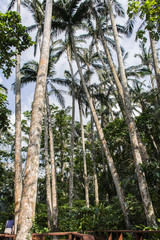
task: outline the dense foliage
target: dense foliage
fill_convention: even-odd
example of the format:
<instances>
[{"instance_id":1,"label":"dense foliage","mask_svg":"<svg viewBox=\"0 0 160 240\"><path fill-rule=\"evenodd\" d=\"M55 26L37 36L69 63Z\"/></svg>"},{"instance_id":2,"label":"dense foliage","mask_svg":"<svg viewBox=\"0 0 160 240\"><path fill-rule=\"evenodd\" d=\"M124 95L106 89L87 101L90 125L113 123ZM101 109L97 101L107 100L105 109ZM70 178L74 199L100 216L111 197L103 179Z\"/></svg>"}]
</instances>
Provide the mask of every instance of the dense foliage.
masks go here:
<instances>
[{"instance_id":1,"label":"dense foliage","mask_svg":"<svg viewBox=\"0 0 160 240\"><path fill-rule=\"evenodd\" d=\"M0 132L2 131L6 131L9 126L9 118L10 112L7 107L8 104L7 97L5 94L1 93L0 94L0 110L1 108L0 115Z\"/></svg>"},{"instance_id":2,"label":"dense foliage","mask_svg":"<svg viewBox=\"0 0 160 240\"><path fill-rule=\"evenodd\" d=\"M70 142L70 131L71 117L67 114L65 110L60 110L57 106L52 106L52 118L54 123L53 128L55 143L55 151L57 171L58 191L59 221L59 231L76 231L112 229L120 229L125 228L123 216L115 190L112 178L109 172L105 173L102 163L102 157L100 145L98 137L95 131L95 150L99 183L99 188L100 202L99 207L95 205L94 195L93 174L93 165L90 154L91 146L89 139L86 143L88 174L90 177L90 208L85 208L85 196L83 180L83 174L82 170L83 166L82 149L80 133L80 125L76 123L76 129L74 165L74 179L75 183L74 196L74 204L73 208L69 208L68 203L68 185ZM126 194L133 226L138 226L145 225L145 216L143 213L143 207L138 189L138 185L134 169L133 160L127 128L124 119L117 118L113 121L108 123L104 128L105 136L109 141L109 147L114 157L119 174L120 174L121 182ZM145 170L152 198L157 216L160 210L159 204L160 184L160 167L158 159L159 153L152 142L154 138L157 147L160 143L159 112L154 111L154 105L150 104L145 111L137 117L136 121L142 137L147 147L150 157L149 161L142 166ZM6 169L7 164L13 166L12 157L14 154L14 148L11 148L9 152L4 156L5 151L1 152L1 158L3 161L1 164L1 170L3 173L0 180L1 186L1 217L2 231L4 228L4 224L10 211L13 211L13 195L13 173L12 168ZM41 172L38 185L38 189L36 217L34 222L33 231L40 232L44 232L48 231L47 220L46 195L44 170L44 134L42 134L42 141L41 162L40 166ZM24 113L25 118L22 122L23 141L28 142L29 123L31 114L28 112ZM90 136L90 125L85 126L85 136ZM25 159L26 148L24 143L23 151L23 155ZM6 143L10 140L9 136L4 136ZM63 160L64 171L62 171L62 158ZM62 173L64 175L62 182ZM5 178L3 177L5 173Z\"/></svg>"},{"instance_id":3,"label":"dense foliage","mask_svg":"<svg viewBox=\"0 0 160 240\"><path fill-rule=\"evenodd\" d=\"M123 189L128 213L132 229L151 229L148 223L140 186L138 175L145 175L147 184L144 185L153 204L158 228L160 221L160 207L159 203L160 187L160 113L159 74L153 58L156 54L158 63L158 49L154 56L153 49L145 45L144 31L139 32L141 53L134 55L141 60L140 64L129 66L130 58L122 46L120 52L123 56L124 69L120 68L115 60L116 40L113 36L113 29L111 25L108 1L104 4L100 1L82 1L77 0L65 1L58 0L54 2L52 25L50 53L46 83L45 99L41 99L45 104L43 113L43 107L38 107L38 95L32 107L36 104L39 112L43 115L42 132L37 126L38 132L34 140L41 139L40 144L29 140L30 135L34 134L34 130L30 133L30 125L33 120L32 111L25 111L21 122L22 138L21 156L23 169L21 173L23 181L26 173L25 169L28 147L32 144L41 148L37 151L40 157L40 162L36 163L39 170L35 217L31 231L40 233L57 230L62 231L80 231L118 229L126 229L126 223L112 170L110 166L109 155L113 158L114 166L114 173L118 174L119 188ZM10 214L15 208L14 200L15 194L14 190L15 160L15 135L9 117L8 103L6 94L0 93L0 227L0 234L4 231L5 222ZM7 79L12 72L12 68L16 63L13 57L20 53L33 44L27 32L26 27L22 26L20 16L16 13L11 11L0 15L0 33L2 37L0 41L0 67ZM159 40L159 1L133 1L129 0L128 14L131 19L139 12L141 18L146 21L145 30L149 31L152 40ZM44 7L47 1L31 0L25 0L21 3L31 12L36 23L28 28L28 30L37 29L35 52L39 45L40 49L43 35ZM27 84L36 82L39 65L37 61L31 60L24 64L21 70L21 88ZM58 207L58 225L53 229L53 215L49 215L49 207L48 195L54 197L53 187L48 194L47 188L55 176ZM55 77L57 62L66 53L69 70L64 63L58 77ZM114 11L115 16L124 17L124 11L121 5L117 1L113 1ZM65 107L63 95L68 97L66 93L72 96L72 106ZM70 203L70 194L71 174L73 175L73 207ZM127 27L117 24L118 35L126 34ZM139 151L142 161L137 165L135 154L136 146ZM64 40L52 41L65 29ZM103 145L105 139L108 150L108 158L105 157ZM137 145L133 145L132 136L135 132L138 137ZM53 102L56 96L62 107L56 106ZM97 119L100 123L96 130L94 114L97 114ZM91 111L88 103L90 99L96 112ZM86 186L88 187L89 203L87 207L86 192ZM101 126L104 136L102 140L98 130ZM71 173L71 157L73 152L73 172ZM77 28L85 31L78 37ZM123 69L127 81L123 82L122 76ZM52 149L55 163L53 164L51 155ZM60 77L64 69L64 79ZM75 59L79 68L75 68ZM74 118L74 109L76 113L76 122ZM36 117L35 122L42 123ZM56 173L52 171L54 166L56 169ZM127 59L128 66L124 67ZM133 238L129 235L128 240ZM47 163L49 170L47 174ZM57 88L58 83L61 89ZM47 185L47 176L49 180ZM82 73L79 77L80 70Z\"/></svg>"},{"instance_id":4,"label":"dense foliage","mask_svg":"<svg viewBox=\"0 0 160 240\"><path fill-rule=\"evenodd\" d=\"M33 43L26 29L26 27L21 24L21 19L20 15L13 11L9 11L4 14L0 12L0 37L1 35L0 42L0 69L2 69L4 76L7 78L11 75L12 71L12 67L16 66L16 62L15 57L17 53L20 54L29 47L33 45Z\"/></svg>"},{"instance_id":5,"label":"dense foliage","mask_svg":"<svg viewBox=\"0 0 160 240\"><path fill-rule=\"evenodd\" d=\"M143 38L143 40L147 40L146 39L144 36L146 30L150 31L153 38L154 37L157 41L159 40L160 28L160 2L155 0L147 0L143 1L129 0L128 9L128 13L130 18L133 18L135 14L139 14L139 17L144 21L146 25L144 30L140 30L138 34L139 38Z\"/></svg>"}]
</instances>

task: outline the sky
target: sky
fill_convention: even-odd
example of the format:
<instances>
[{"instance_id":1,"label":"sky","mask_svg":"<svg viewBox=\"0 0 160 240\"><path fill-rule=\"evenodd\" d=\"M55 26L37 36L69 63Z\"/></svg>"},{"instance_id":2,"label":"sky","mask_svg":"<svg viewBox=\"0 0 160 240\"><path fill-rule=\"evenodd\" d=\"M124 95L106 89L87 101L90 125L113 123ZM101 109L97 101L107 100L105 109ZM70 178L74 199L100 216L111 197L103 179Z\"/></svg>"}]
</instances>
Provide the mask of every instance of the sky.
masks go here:
<instances>
[{"instance_id":1,"label":"sky","mask_svg":"<svg viewBox=\"0 0 160 240\"><path fill-rule=\"evenodd\" d=\"M139 52L139 43L134 41L135 37L135 35L134 35L129 38L124 37L120 39L120 41L126 52L129 52L129 57L127 63L128 67L132 65L137 64L137 60L138 59L134 58L134 54ZM15 96L12 89L12 83L15 82L15 69L13 69L13 73L9 79L5 79L0 70L0 82L8 88L8 94L9 108L12 112L12 116L11 118L12 122L14 122L15 114L14 116L15 108ZM30 110L32 101L33 101L35 84L29 84L23 88L22 89L22 112L27 111L25 110ZM21 8L22 24L26 26L31 26L34 22L31 15L28 11L28 10L22 7ZM63 77L64 70L69 67L68 66L66 62L66 56L63 56L60 61L56 66L55 68L57 76L58 77ZM23 52L21 58L21 68L26 61L33 60L33 59L37 60L39 59L39 55L35 58L34 59L33 52L33 47L30 47L30 48ZM0 11L4 13L7 9L8 5L11 0L0 0ZM117 22L121 21L120 22L120 24L125 24L127 17L125 18L120 18L122 19L117 18ZM71 104L71 98L67 97L65 97L66 101L66 107ZM127 9L127 0L123 0L121 3L123 6L126 11ZM54 103L59 105L55 97L52 97L50 103ZM34 41L35 33L36 32L32 32L31 36ZM139 24L138 19L136 25L135 29L137 28ZM57 89L60 89L59 85Z\"/></svg>"}]
</instances>

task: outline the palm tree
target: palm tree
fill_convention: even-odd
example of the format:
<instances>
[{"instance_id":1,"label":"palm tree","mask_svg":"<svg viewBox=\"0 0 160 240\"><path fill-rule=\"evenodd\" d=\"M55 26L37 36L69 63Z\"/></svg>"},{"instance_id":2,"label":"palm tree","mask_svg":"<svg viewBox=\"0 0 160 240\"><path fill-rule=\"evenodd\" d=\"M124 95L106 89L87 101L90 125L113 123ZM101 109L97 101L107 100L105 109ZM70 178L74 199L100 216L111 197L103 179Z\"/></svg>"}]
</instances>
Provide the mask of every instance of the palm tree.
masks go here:
<instances>
[{"instance_id":1,"label":"palm tree","mask_svg":"<svg viewBox=\"0 0 160 240\"><path fill-rule=\"evenodd\" d=\"M156 49L156 45L155 41L152 37L150 32L149 32L151 47L152 51L153 63L155 74L157 85L159 93L160 95L160 70L158 62L157 54Z\"/></svg>"},{"instance_id":2,"label":"palm tree","mask_svg":"<svg viewBox=\"0 0 160 240\"><path fill-rule=\"evenodd\" d=\"M89 16L87 15L88 7L88 3L89 2L85 1L79 4L79 1L70 1L65 3L65 7L60 1L54 3L54 13L56 20L55 22L52 22L53 26L58 27L69 32L71 38L73 50L82 83L87 99L91 109L100 139L102 142L106 158L107 158L108 163L114 181L121 206L125 219L125 220L127 227L129 227L128 208L125 199L123 191L121 187L119 177L112 158L109 151L102 129L99 123L97 115L87 88L79 61L74 37L74 30L73 26L80 26L82 22L82 18L83 19Z\"/></svg>"},{"instance_id":3,"label":"palm tree","mask_svg":"<svg viewBox=\"0 0 160 240\"><path fill-rule=\"evenodd\" d=\"M18 225L18 229L17 233L16 240L22 240L26 239L32 226L32 220L34 220L36 199L38 174L39 165L40 145L42 126L43 111L44 105L45 91L47 75L49 56L50 36L51 28L52 6L52 0L47 0L46 3L45 17L44 26L43 39L41 51L40 60L37 77L36 87L35 92L33 106L31 123L30 130L29 144L28 148L26 164L24 180L23 192L21 202Z\"/></svg>"},{"instance_id":4,"label":"palm tree","mask_svg":"<svg viewBox=\"0 0 160 240\"><path fill-rule=\"evenodd\" d=\"M153 62L153 66L155 74L156 83L157 83L158 92L160 93L160 70L158 62L158 58L156 48L156 42L153 38L151 33L149 30L150 45L152 54ZM135 24L134 25L136 16L135 13L133 19L134 20L130 19L128 21L128 26L129 24L128 31L128 36L130 36L132 34ZM141 25L139 27L137 31L136 40L138 39L138 34L141 29L146 25L145 21L144 20Z\"/></svg>"},{"instance_id":5,"label":"palm tree","mask_svg":"<svg viewBox=\"0 0 160 240\"><path fill-rule=\"evenodd\" d=\"M79 59L87 66L87 71L89 86L88 86L90 90L91 82L90 74L91 72L91 66L95 67L94 62L98 60L98 56L92 51L94 51L94 47L92 43L89 45L89 49L83 49L83 54L78 54ZM95 195L95 199L97 206L99 203L99 196L98 185L98 181L96 167L96 163L94 155L94 141L93 124L93 118L91 114L91 129L92 135L91 133L92 150L92 154L91 152L93 164L94 180ZM79 102L80 110L81 112L81 105ZM91 91L90 93L91 97L93 95ZM93 102L93 99L92 100Z\"/></svg>"},{"instance_id":6,"label":"palm tree","mask_svg":"<svg viewBox=\"0 0 160 240\"><path fill-rule=\"evenodd\" d=\"M74 85L70 84L69 87L72 93L73 89L75 93L75 97L78 102L79 110L80 121L81 129L82 148L83 153L83 157L84 173L85 190L86 206L87 207L89 207L89 183L87 171L86 153L85 146L84 130L83 121L83 105L86 104L86 101L82 87L79 84L77 80L76 82L76 76L78 73L78 71L72 76L71 72L65 71L65 75L67 78L68 79L74 79ZM74 90L73 88L74 86Z\"/></svg>"},{"instance_id":7,"label":"palm tree","mask_svg":"<svg viewBox=\"0 0 160 240\"><path fill-rule=\"evenodd\" d=\"M45 106L44 115L45 119L44 120L45 124L44 129L44 139L45 155L45 167L46 183L46 195L47 207L48 223L48 229L51 230L52 222L51 224L52 214L52 208L51 191L50 174L49 157L48 158L49 153L48 148L49 150L48 145L48 125L47 116L48 118L47 113L47 101L45 101Z\"/></svg>"},{"instance_id":8,"label":"palm tree","mask_svg":"<svg viewBox=\"0 0 160 240\"><path fill-rule=\"evenodd\" d=\"M140 44L139 45L142 52L141 54L135 54L135 57L139 57L141 62L141 64L142 64L147 67L150 72L150 78L153 90L155 87L154 82L154 78L152 74L153 64L153 62L151 52L151 48L148 49L148 52L145 46L144 42L140 42Z\"/></svg>"},{"instance_id":9,"label":"palm tree","mask_svg":"<svg viewBox=\"0 0 160 240\"><path fill-rule=\"evenodd\" d=\"M71 153L70 166L70 170L69 187L69 206L72 207L73 205L73 172L74 170L73 166L74 148L74 141L75 123L74 125L75 119L75 101L74 84L74 74L72 64L73 55L72 52L72 48L70 36L66 34L66 36L65 41L61 41L61 48L57 53L57 58L58 60L63 53L64 52L66 52L67 56L67 58L69 65L71 73L72 85L72 120L71 137ZM79 42L78 39L77 42ZM82 43L82 40L81 41Z\"/></svg>"},{"instance_id":10,"label":"palm tree","mask_svg":"<svg viewBox=\"0 0 160 240\"><path fill-rule=\"evenodd\" d=\"M18 219L19 215L20 205L22 193L22 169L21 150L21 86L20 67L20 56L18 53L16 56L16 62L17 60L16 67L16 76L15 95L15 186L14 184L15 192L15 224L14 231L16 235L17 229ZM21 14L20 13L20 10L21 0L12 0L9 6L8 10L10 10L15 3L16 1L17 3L17 13Z\"/></svg>"},{"instance_id":11,"label":"palm tree","mask_svg":"<svg viewBox=\"0 0 160 240\"><path fill-rule=\"evenodd\" d=\"M49 182L50 176L48 170L48 156L47 152L48 147L47 143L49 142L47 141L48 135L47 126L46 124L45 131L45 145L46 143L45 151L46 173L46 182L47 198L48 220L49 226L49 230L50 228L53 230L57 229L58 221L58 212L57 195L57 191L55 163L54 151L53 134L52 129L53 129L52 125L50 109L49 100L49 95L53 94L54 93L62 107L64 107L64 99L59 90L58 90L54 87L54 83L58 83L62 85L66 85L67 81L64 79L54 78L54 73L55 75L54 68L55 60L54 49L52 46L50 49L49 63L48 67L47 80L47 84L50 88L51 89L48 93L48 88L46 85L46 93L45 100L46 104L45 108L47 108L46 113L44 115L46 120L44 121L47 121L47 115L48 117L49 133L50 153L51 165L52 185L51 183L52 189L52 193L51 195L51 190L49 186ZM21 86L23 86L29 83L30 82L36 82L37 75L38 69L38 63L35 61L30 61L26 63L25 63L21 70L22 75ZM50 214L52 217L52 221L50 221ZM51 197L52 195L52 199L51 201Z\"/></svg>"},{"instance_id":12,"label":"palm tree","mask_svg":"<svg viewBox=\"0 0 160 240\"><path fill-rule=\"evenodd\" d=\"M130 99L127 82L123 61L122 55L119 42L117 30L114 17L111 1L107 0L112 26L113 32L116 45L118 61L119 65L121 80L121 82L123 90L125 105L126 118L128 125L130 137L135 164L137 177L138 179L139 187L143 203L148 224L151 226L155 227L157 226L156 222L155 215L152 203L148 189L148 186L146 180L145 173L141 170L142 159L137 133L136 126L133 117L131 104Z\"/></svg>"},{"instance_id":13,"label":"palm tree","mask_svg":"<svg viewBox=\"0 0 160 240\"><path fill-rule=\"evenodd\" d=\"M42 42L43 31L44 27L45 9L45 1L35 0L21 0L22 2L21 4L30 11L35 22L34 24L28 27L27 28L29 32L36 30L37 30L35 38L34 52L34 56L36 55L37 51L37 49L38 45L40 50L41 50Z\"/></svg>"}]
</instances>

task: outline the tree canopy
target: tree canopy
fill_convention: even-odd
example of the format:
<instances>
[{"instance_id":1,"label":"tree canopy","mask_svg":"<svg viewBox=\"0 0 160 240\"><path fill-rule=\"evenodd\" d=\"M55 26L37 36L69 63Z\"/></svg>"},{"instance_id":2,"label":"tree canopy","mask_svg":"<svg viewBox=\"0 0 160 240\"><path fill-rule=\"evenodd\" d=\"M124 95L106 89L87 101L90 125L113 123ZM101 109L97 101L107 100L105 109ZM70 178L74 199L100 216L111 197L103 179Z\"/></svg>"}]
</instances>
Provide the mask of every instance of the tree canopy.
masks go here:
<instances>
[{"instance_id":1,"label":"tree canopy","mask_svg":"<svg viewBox=\"0 0 160 240\"><path fill-rule=\"evenodd\" d=\"M145 30L142 30L141 29L138 33L138 37L141 38L143 38L143 40L146 40L146 38L144 38L145 31L146 30L148 30L150 33L151 31L151 36L157 41L159 40L160 34L160 1L158 0L146 0L144 1L140 0L141 1L134 0L129 0L128 7L128 11L127 11L130 18L133 18L135 14L139 14L139 16L145 23Z\"/></svg>"},{"instance_id":2,"label":"tree canopy","mask_svg":"<svg viewBox=\"0 0 160 240\"><path fill-rule=\"evenodd\" d=\"M29 47L33 45L33 42L27 31L26 27L21 24L21 19L20 15L16 12L12 11L9 11L5 13L4 14L0 12L0 63L0 70L1 68L3 73L6 78L7 78L11 75L12 71L11 68L15 66L16 62L15 57L17 53L19 54L23 51L27 49Z\"/></svg>"}]
</instances>

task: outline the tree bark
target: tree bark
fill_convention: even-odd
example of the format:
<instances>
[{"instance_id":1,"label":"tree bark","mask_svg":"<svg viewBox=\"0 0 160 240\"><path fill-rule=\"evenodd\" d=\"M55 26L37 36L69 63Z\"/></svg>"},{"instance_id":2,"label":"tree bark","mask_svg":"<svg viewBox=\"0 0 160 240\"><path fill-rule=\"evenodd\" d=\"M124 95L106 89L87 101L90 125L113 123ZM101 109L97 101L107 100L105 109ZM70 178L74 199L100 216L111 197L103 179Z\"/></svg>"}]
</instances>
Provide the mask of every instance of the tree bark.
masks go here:
<instances>
[{"instance_id":1,"label":"tree bark","mask_svg":"<svg viewBox=\"0 0 160 240\"><path fill-rule=\"evenodd\" d=\"M123 88L125 107L126 117L129 130L130 139L134 158L135 163L135 167L139 185L139 188L143 203L145 211L147 221L148 225L152 226L153 227L157 227L154 210L148 189L148 186L146 181L145 174L141 167L142 162L142 158L138 141L138 139L136 127L133 117L131 104L130 99L125 72L122 55L119 42L117 30L115 21L112 8L111 1L107 0L111 21L116 47L119 66L121 79L122 88Z\"/></svg>"},{"instance_id":2,"label":"tree bark","mask_svg":"<svg viewBox=\"0 0 160 240\"><path fill-rule=\"evenodd\" d=\"M45 120L44 137L44 141L45 145L44 143L45 151L45 167L46 183L46 197L47 207L48 223L48 227L49 231L51 230L51 226L52 212L52 208L51 191L50 174L49 158L48 157L49 154L48 149L48 129L47 112L47 105L45 100L45 108L44 115L45 119L43 120Z\"/></svg>"},{"instance_id":3,"label":"tree bark","mask_svg":"<svg viewBox=\"0 0 160 240\"><path fill-rule=\"evenodd\" d=\"M69 184L69 206L72 207L73 207L73 194L74 196L73 189L73 173L74 169L73 166L74 150L74 140L75 124L75 100L74 83L73 70L71 61L71 57L69 52L69 48L67 48L67 55L70 68L71 72L72 82L72 117L71 134L71 150L70 167Z\"/></svg>"},{"instance_id":4,"label":"tree bark","mask_svg":"<svg viewBox=\"0 0 160 240\"><path fill-rule=\"evenodd\" d=\"M97 173L96 166L95 155L95 151L94 136L94 125L93 118L91 115L91 137L92 153L91 153L93 165L94 181L95 197L96 206L97 205L99 205L99 189L98 182ZM103 144L102 146L102 151L103 149Z\"/></svg>"},{"instance_id":5,"label":"tree bark","mask_svg":"<svg viewBox=\"0 0 160 240\"><path fill-rule=\"evenodd\" d=\"M21 86L20 67L20 55L17 54L16 58L17 62L16 67L16 78L15 103L16 101L15 106L15 183L14 187L15 195L15 223L14 232L16 235L17 231L17 227L19 215L20 206L22 191L22 169L21 150ZM19 0L17 0L17 13L21 14L20 13L20 7L21 1Z\"/></svg>"},{"instance_id":6,"label":"tree bark","mask_svg":"<svg viewBox=\"0 0 160 240\"><path fill-rule=\"evenodd\" d=\"M81 131L82 145L83 155L84 171L84 175L85 187L85 191L86 207L90 208L89 207L89 184L87 170L86 156L85 147L84 131L83 121L82 112L82 108L80 100L79 101L79 113L80 117Z\"/></svg>"},{"instance_id":7,"label":"tree bark","mask_svg":"<svg viewBox=\"0 0 160 240\"><path fill-rule=\"evenodd\" d=\"M156 50L155 40L153 39L152 38L150 33L149 32L151 46L153 61L154 70L155 74L156 81L159 93L160 95L160 70L159 66L158 61Z\"/></svg>"},{"instance_id":8,"label":"tree bark","mask_svg":"<svg viewBox=\"0 0 160 240\"><path fill-rule=\"evenodd\" d=\"M76 48L73 34L72 29L70 29L70 33L72 42L73 49L77 65L81 79L83 87L89 103L94 120L96 125L99 136L103 146L105 155L108 162L109 168L111 172L112 177L116 188L117 194L118 195L122 210L124 215L125 221L127 228L131 227L130 226L128 214L128 208L127 203L124 196L123 190L121 187L120 180L116 169L112 158L107 145L103 132L101 127L95 110L85 82L78 58L77 51L76 53Z\"/></svg>"},{"instance_id":9,"label":"tree bark","mask_svg":"<svg viewBox=\"0 0 160 240\"><path fill-rule=\"evenodd\" d=\"M47 0L46 5L44 25L42 48L40 57L40 61L37 75L37 79L35 92L33 106L31 122L30 131L29 144L28 148L26 164L23 191L19 216L17 236L16 235L16 240L26 240L28 236L30 236L29 232L32 226L33 221L35 214L35 210L37 191L37 186L39 167L40 145L41 140L42 124L44 104L46 83L47 74L49 57L50 37L51 28L52 6L52 0Z\"/></svg>"},{"instance_id":10,"label":"tree bark","mask_svg":"<svg viewBox=\"0 0 160 240\"><path fill-rule=\"evenodd\" d=\"M52 226L52 231L56 231L58 228L58 208L57 191L57 187L56 170L56 166L55 159L54 148L53 135L53 131L51 117L49 101L49 99L47 87L46 88L47 107L48 117L49 130L50 148L50 155L51 167L51 171L52 193Z\"/></svg>"}]
</instances>

